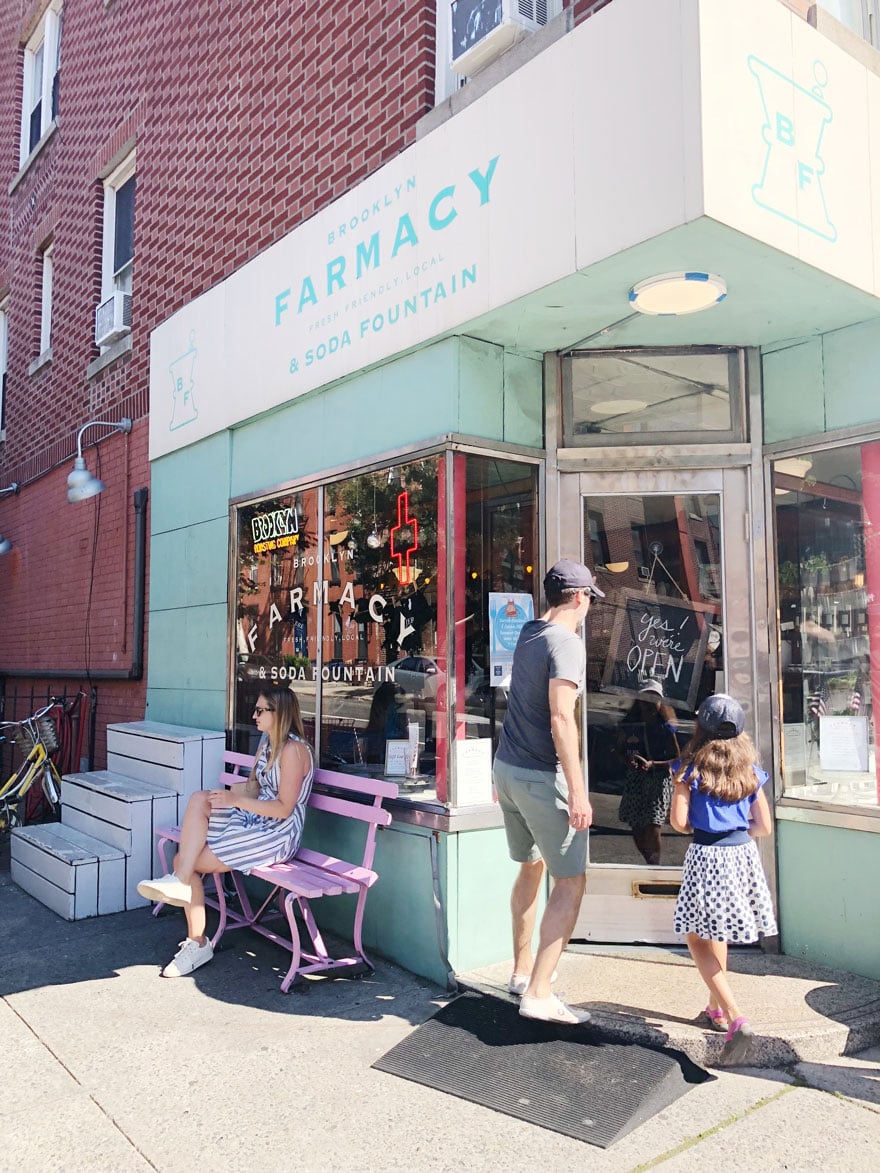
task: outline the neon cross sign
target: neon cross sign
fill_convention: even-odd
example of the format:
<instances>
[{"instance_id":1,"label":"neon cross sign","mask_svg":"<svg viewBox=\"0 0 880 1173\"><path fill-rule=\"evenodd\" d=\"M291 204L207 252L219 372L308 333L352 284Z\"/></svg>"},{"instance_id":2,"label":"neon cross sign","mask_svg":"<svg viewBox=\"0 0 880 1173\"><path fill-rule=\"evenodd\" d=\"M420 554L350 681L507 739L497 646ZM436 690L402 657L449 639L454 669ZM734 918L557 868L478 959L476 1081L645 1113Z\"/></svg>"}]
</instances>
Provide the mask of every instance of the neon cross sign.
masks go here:
<instances>
[{"instance_id":1,"label":"neon cross sign","mask_svg":"<svg viewBox=\"0 0 880 1173\"><path fill-rule=\"evenodd\" d=\"M409 514L408 491L404 490L397 495L397 524L390 529L390 547L391 557L398 560L397 576L401 585L411 582L411 557L418 549L418 520ZM399 543L395 540L398 533L403 541ZM402 544L409 538L409 545Z\"/></svg>"}]
</instances>

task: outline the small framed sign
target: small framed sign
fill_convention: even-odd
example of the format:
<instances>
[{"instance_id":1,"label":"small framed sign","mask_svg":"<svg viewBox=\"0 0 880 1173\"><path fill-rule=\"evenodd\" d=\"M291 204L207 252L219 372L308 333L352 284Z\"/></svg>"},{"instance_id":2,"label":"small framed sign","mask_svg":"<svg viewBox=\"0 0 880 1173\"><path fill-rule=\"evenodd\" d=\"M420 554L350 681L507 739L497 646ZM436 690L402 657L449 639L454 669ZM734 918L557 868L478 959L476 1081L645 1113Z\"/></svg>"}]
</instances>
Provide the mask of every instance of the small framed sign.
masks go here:
<instances>
[{"instance_id":1,"label":"small framed sign","mask_svg":"<svg viewBox=\"0 0 880 1173\"><path fill-rule=\"evenodd\" d=\"M390 777L409 775L412 755L412 747L409 739L391 739L386 742L385 759L385 774Z\"/></svg>"}]
</instances>

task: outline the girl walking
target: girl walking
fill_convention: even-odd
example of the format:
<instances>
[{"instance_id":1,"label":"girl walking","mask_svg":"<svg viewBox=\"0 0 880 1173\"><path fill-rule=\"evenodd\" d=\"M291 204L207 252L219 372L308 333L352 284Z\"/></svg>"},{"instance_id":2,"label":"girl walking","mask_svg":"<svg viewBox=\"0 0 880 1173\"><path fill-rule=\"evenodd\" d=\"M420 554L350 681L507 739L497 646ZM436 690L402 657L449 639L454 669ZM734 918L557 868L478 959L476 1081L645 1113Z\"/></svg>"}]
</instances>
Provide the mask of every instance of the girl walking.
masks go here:
<instances>
[{"instance_id":1,"label":"girl walking","mask_svg":"<svg viewBox=\"0 0 880 1173\"><path fill-rule=\"evenodd\" d=\"M769 775L757 766L755 749L750 737L744 732L745 716L740 703L724 693L707 697L697 712L697 729L673 771L674 787L670 816L671 825L679 832L694 835L685 857L681 887L674 914L675 933L686 935L688 949L710 993L705 1015L713 1029L727 1031L721 1061L741 1065L749 1054L754 1032L737 1005L727 979L728 943L744 944L777 932L770 896L754 839L771 834L769 807L763 789Z\"/></svg>"},{"instance_id":2,"label":"girl walking","mask_svg":"<svg viewBox=\"0 0 880 1173\"><path fill-rule=\"evenodd\" d=\"M137 892L147 899L184 907L188 934L173 960L161 971L164 977L181 977L212 960L213 947L206 934L205 898L202 875L237 870L247 874L255 868L290 859L299 848L314 771L312 752L305 739L297 696L287 688L279 688L260 694L252 715L262 737L256 760L247 783L233 788L195 792L188 801L172 873L157 879L140 881Z\"/></svg>"}]
</instances>

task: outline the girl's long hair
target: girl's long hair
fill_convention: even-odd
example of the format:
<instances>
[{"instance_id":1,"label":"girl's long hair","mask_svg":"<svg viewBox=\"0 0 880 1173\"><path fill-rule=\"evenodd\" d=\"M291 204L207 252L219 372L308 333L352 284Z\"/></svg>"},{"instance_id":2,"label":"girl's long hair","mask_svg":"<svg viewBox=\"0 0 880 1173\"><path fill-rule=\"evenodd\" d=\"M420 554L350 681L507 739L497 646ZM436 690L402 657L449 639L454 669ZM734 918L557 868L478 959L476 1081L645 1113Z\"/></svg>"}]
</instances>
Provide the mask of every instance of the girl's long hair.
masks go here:
<instances>
[{"instance_id":1,"label":"girl's long hair","mask_svg":"<svg viewBox=\"0 0 880 1173\"><path fill-rule=\"evenodd\" d=\"M744 732L731 739L714 738L698 728L694 736L684 748L681 754L679 767L674 776L674 782L686 781L684 776L689 767L698 778L698 789L724 802L733 803L754 793L758 787L758 779L754 769L757 759L755 747L749 735Z\"/></svg>"},{"instance_id":2,"label":"girl's long hair","mask_svg":"<svg viewBox=\"0 0 880 1173\"><path fill-rule=\"evenodd\" d=\"M286 686L260 692L260 698L265 700L274 713L274 722L269 734L269 753L266 765L267 772L275 765L291 733L304 740L304 730L298 698L294 692ZM255 778L256 762L250 776Z\"/></svg>"}]
</instances>

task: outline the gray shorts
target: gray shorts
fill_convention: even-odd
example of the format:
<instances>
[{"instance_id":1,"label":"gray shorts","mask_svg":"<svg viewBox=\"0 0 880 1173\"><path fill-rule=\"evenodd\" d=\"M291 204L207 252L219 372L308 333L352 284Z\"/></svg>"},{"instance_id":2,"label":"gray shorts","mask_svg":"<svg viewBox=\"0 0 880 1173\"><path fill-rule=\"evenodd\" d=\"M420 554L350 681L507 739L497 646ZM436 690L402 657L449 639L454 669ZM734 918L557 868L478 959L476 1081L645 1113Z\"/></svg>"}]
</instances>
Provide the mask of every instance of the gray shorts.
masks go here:
<instances>
[{"instance_id":1,"label":"gray shorts","mask_svg":"<svg viewBox=\"0 0 880 1173\"><path fill-rule=\"evenodd\" d=\"M524 863L543 859L552 878L569 878L584 874L586 869L588 832L583 830L576 831L569 826L569 812L566 783L561 772L539 771L515 766L496 758L493 769L494 786L503 815L510 856L515 862Z\"/></svg>"}]
</instances>

